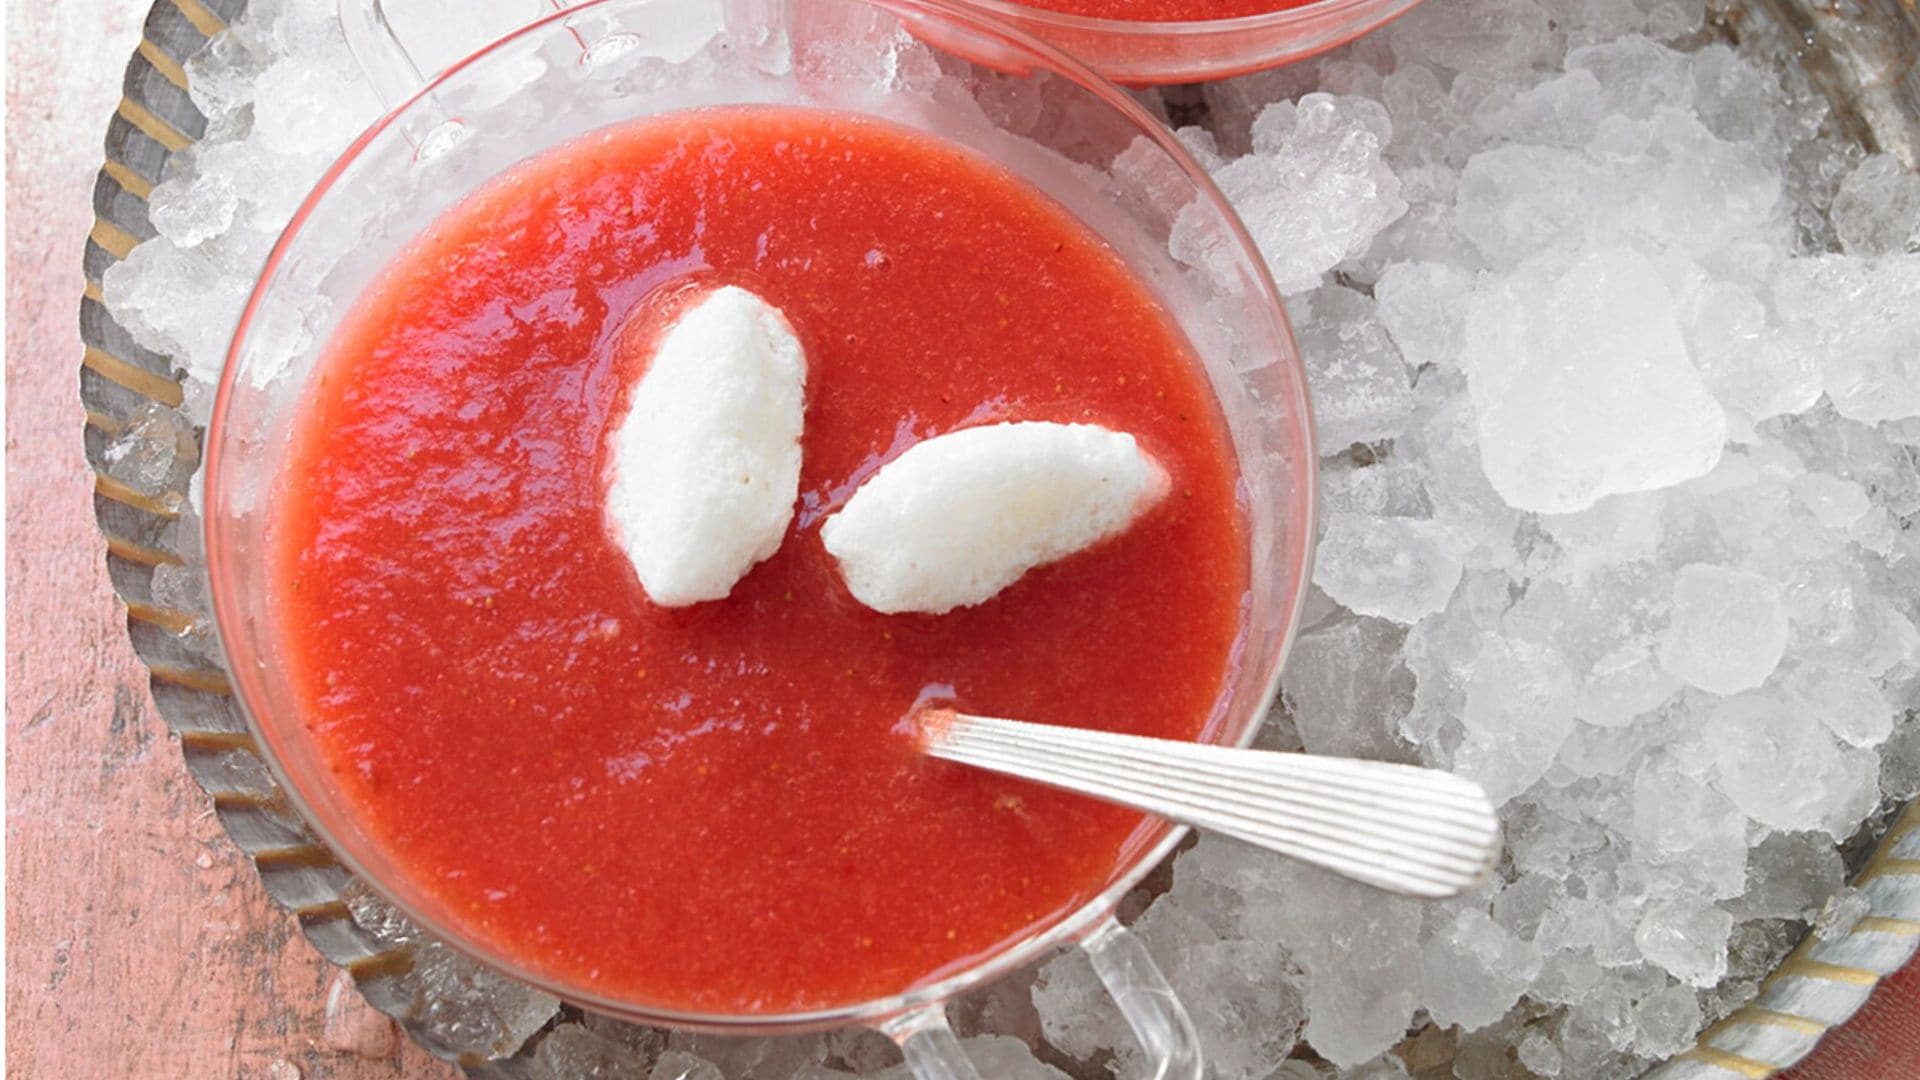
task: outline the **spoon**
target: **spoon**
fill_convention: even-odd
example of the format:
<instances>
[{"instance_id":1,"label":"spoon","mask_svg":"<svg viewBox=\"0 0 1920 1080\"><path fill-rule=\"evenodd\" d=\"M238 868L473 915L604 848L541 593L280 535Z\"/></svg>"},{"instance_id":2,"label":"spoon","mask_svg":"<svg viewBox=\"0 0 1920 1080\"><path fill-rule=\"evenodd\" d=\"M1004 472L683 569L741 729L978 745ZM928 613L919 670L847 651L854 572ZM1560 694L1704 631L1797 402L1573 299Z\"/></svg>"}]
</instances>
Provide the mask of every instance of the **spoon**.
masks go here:
<instances>
[{"instance_id":1,"label":"spoon","mask_svg":"<svg viewBox=\"0 0 1920 1080\"><path fill-rule=\"evenodd\" d=\"M1176 822L1236 838L1389 891L1425 898L1445 898L1467 891L1484 879L1500 850L1500 829L1490 800L1478 784L1450 773L1410 765L1192 743L966 714L945 708L922 708L913 717L921 750L931 756L1057 787L1162 816Z\"/></svg>"}]
</instances>

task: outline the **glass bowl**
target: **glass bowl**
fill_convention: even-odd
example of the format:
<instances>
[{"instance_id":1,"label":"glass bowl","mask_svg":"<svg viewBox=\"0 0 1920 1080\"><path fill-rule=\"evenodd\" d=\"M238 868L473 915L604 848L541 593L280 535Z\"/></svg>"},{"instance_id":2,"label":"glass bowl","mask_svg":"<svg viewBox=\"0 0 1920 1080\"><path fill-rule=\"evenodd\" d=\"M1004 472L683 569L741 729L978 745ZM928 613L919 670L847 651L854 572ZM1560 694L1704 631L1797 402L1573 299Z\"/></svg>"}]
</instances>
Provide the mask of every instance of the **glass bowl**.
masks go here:
<instances>
[{"instance_id":1,"label":"glass bowl","mask_svg":"<svg viewBox=\"0 0 1920 1080\"><path fill-rule=\"evenodd\" d=\"M639 1022L734 1034L772 1034L862 1024L888 1031L923 1078L973 1075L943 1019L944 1001L1069 942L1080 942L1149 1052L1158 1076L1198 1077L1201 1062L1188 1018L1145 952L1113 919L1115 903L1176 846L1185 831L1154 819L1143 824L1099 894L953 974L876 999L808 1013L733 1015L683 1013L605 997L556 981L461 934L458 925L361 827L303 734L300 711L283 669L266 579L270 500L308 379L341 315L407 242L465 194L523 159L602 127L676 109L743 103L801 105L870 115L934 134L990 157L1060 203L1111 245L1161 300L1201 357L1233 440L1249 527L1252 582L1233 670L1206 737L1244 746L1270 707L1309 573L1315 524L1316 458L1305 376L1279 299L1255 246L1201 167L1125 93L1056 49L978 12L935 0L597 0L558 12L509 35L422 87L411 59L391 33L376 0L342 0L347 39L392 111L348 148L302 205L266 263L233 339L207 436L206 539L215 614L234 687L259 744L293 802L341 861L425 930L484 964L597 1012ZM1176 233L1182 250L1202 252L1190 266L1168 253Z\"/></svg>"}]
</instances>

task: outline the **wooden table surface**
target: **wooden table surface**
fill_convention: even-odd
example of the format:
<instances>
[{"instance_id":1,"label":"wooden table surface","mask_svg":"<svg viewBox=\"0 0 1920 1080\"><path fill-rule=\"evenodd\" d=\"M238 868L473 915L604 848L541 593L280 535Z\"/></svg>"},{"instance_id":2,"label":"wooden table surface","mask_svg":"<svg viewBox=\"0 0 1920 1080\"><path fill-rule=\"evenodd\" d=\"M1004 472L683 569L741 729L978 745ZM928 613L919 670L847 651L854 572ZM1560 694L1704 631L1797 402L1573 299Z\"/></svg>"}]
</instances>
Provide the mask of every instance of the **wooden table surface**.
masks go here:
<instances>
[{"instance_id":1,"label":"wooden table surface","mask_svg":"<svg viewBox=\"0 0 1920 1080\"><path fill-rule=\"evenodd\" d=\"M76 316L81 246L92 221L88 197L125 62L138 41L145 0L9 0L7 44L6 556L7 1038L9 1077L117 1077L421 1078L453 1075L364 1006L264 895L250 866L225 838L153 707L106 577L81 449ZM1868 1020L1834 1036L1796 1080L1920 1077L1920 969L1911 968L1873 1002Z\"/></svg>"}]
</instances>

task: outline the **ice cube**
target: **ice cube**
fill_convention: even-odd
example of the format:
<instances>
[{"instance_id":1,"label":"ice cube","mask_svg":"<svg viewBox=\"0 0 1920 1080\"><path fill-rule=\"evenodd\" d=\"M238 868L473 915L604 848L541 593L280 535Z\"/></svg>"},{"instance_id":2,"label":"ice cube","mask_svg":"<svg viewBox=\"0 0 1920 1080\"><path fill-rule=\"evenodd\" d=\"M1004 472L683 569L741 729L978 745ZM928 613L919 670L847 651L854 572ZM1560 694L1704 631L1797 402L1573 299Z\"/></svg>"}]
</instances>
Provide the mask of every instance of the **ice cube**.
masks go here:
<instances>
[{"instance_id":1,"label":"ice cube","mask_svg":"<svg viewBox=\"0 0 1920 1080\"><path fill-rule=\"evenodd\" d=\"M1275 939L1287 946L1306 973L1304 1004L1306 1018L1305 1039L1322 1057L1348 1068L1370 1060L1402 1039L1421 995L1420 905L1278 857L1248 852L1240 893L1248 908L1242 926L1253 940ZM1217 853L1232 842L1203 839L1200 843ZM1200 861L1208 857L1189 852L1187 857Z\"/></svg>"},{"instance_id":2,"label":"ice cube","mask_svg":"<svg viewBox=\"0 0 1920 1080\"><path fill-rule=\"evenodd\" d=\"M1373 287L1379 316L1407 363L1417 368L1431 364L1458 368L1462 362L1464 321L1473 286L1472 275L1457 268L1439 263L1396 263L1386 267Z\"/></svg>"},{"instance_id":3,"label":"ice cube","mask_svg":"<svg viewBox=\"0 0 1920 1080\"><path fill-rule=\"evenodd\" d=\"M1910 172L1890 153L1866 155L1841 181L1830 210L1835 231L1847 253L1861 255L1920 253L1920 175Z\"/></svg>"},{"instance_id":4,"label":"ice cube","mask_svg":"<svg viewBox=\"0 0 1920 1080\"><path fill-rule=\"evenodd\" d=\"M1778 77L1756 65L1751 58L1724 44L1712 42L1691 54L1693 81L1692 103L1701 118L1718 137L1729 140L1753 141L1771 133L1781 113L1781 94Z\"/></svg>"},{"instance_id":5,"label":"ice cube","mask_svg":"<svg viewBox=\"0 0 1920 1080\"><path fill-rule=\"evenodd\" d=\"M729 1080L718 1066L695 1055L679 1051L670 1050L660 1055L653 1065L648 1075L648 1080Z\"/></svg>"},{"instance_id":6,"label":"ice cube","mask_svg":"<svg viewBox=\"0 0 1920 1080\"><path fill-rule=\"evenodd\" d=\"M1804 935L1805 928L1801 921L1777 919L1755 919L1737 925L1729 943L1728 967L1730 976L1737 978L1756 978L1772 975L1779 962Z\"/></svg>"},{"instance_id":7,"label":"ice cube","mask_svg":"<svg viewBox=\"0 0 1920 1080\"><path fill-rule=\"evenodd\" d=\"M211 606L205 572L201 567L180 564L164 563L155 567L150 590L153 603L159 607L188 614L203 622L211 622Z\"/></svg>"},{"instance_id":8,"label":"ice cube","mask_svg":"<svg viewBox=\"0 0 1920 1080\"><path fill-rule=\"evenodd\" d=\"M579 1024L565 1023L555 1027L540 1040L533 1053L532 1074L539 1080L651 1080L648 1069L642 1058L627 1046L598 1034Z\"/></svg>"},{"instance_id":9,"label":"ice cube","mask_svg":"<svg viewBox=\"0 0 1920 1080\"><path fill-rule=\"evenodd\" d=\"M1314 415L1320 452L1324 457L1338 454L1354 444L1376 443L1401 434L1414 405L1408 369L1375 313L1375 302L1362 294L1337 284L1318 289L1311 297L1311 316L1301 324L1299 342L1314 399Z\"/></svg>"},{"instance_id":10,"label":"ice cube","mask_svg":"<svg viewBox=\"0 0 1920 1080\"><path fill-rule=\"evenodd\" d=\"M1816 358L1787 339L1771 321L1766 305L1750 288L1734 282L1711 279L1692 292L1684 312L1683 329L1691 357L1716 399L1748 424L1780 415L1799 412L1811 406L1820 396L1821 384Z\"/></svg>"},{"instance_id":11,"label":"ice cube","mask_svg":"<svg viewBox=\"0 0 1920 1080\"><path fill-rule=\"evenodd\" d=\"M1559 905L1565 897L1559 883L1542 872L1518 876L1512 881L1500 884L1490 907L1490 917L1520 940L1533 941L1548 910Z\"/></svg>"},{"instance_id":12,"label":"ice cube","mask_svg":"<svg viewBox=\"0 0 1920 1080\"><path fill-rule=\"evenodd\" d=\"M259 40L252 26L234 25L214 35L203 48L188 58L184 64L189 95L194 105L211 121L217 121L249 105L252 99L254 82L267 63L267 46Z\"/></svg>"},{"instance_id":13,"label":"ice cube","mask_svg":"<svg viewBox=\"0 0 1920 1080\"><path fill-rule=\"evenodd\" d=\"M1465 377L1444 371L1424 372L1415 389L1416 413L1407 435L1395 442L1395 454L1423 467L1433 520L1451 530L1467 546L1466 554L1478 568L1512 566L1519 556L1513 540L1522 515L1505 501L1483 471L1475 430L1473 406L1464 393Z\"/></svg>"},{"instance_id":14,"label":"ice cube","mask_svg":"<svg viewBox=\"0 0 1920 1080\"><path fill-rule=\"evenodd\" d=\"M1427 914L1422 966L1423 1004L1434 1023L1471 1030L1486 1027L1506 1014L1540 970L1540 950L1530 942L1521 940L1493 920L1480 903L1434 906Z\"/></svg>"},{"instance_id":15,"label":"ice cube","mask_svg":"<svg viewBox=\"0 0 1920 1080\"><path fill-rule=\"evenodd\" d=\"M1596 136L1607 105L1600 80L1588 69L1570 69L1566 74L1522 91L1511 99L1482 103L1473 121L1498 139L1529 144L1575 148L1587 146Z\"/></svg>"},{"instance_id":16,"label":"ice cube","mask_svg":"<svg viewBox=\"0 0 1920 1080\"><path fill-rule=\"evenodd\" d=\"M1904 801L1920 796L1920 723L1913 722L1911 718L1900 726L1882 748L1883 757L1880 769L1879 785L1885 798Z\"/></svg>"},{"instance_id":17,"label":"ice cube","mask_svg":"<svg viewBox=\"0 0 1920 1080\"><path fill-rule=\"evenodd\" d=\"M1008 1080L1069 1080L1066 1073L1036 1059L1031 1049L1021 1040L1006 1036L986 1035L962 1040L962 1046L981 1076L1004 1077ZM895 1076L903 1080L909 1076L903 1069L896 1069Z\"/></svg>"},{"instance_id":18,"label":"ice cube","mask_svg":"<svg viewBox=\"0 0 1920 1080\"><path fill-rule=\"evenodd\" d=\"M1517 1045L1516 1052L1518 1063L1534 1076L1552 1078L1560 1075L1564 1062L1560 1048L1546 1035L1536 1031L1525 1035Z\"/></svg>"},{"instance_id":19,"label":"ice cube","mask_svg":"<svg viewBox=\"0 0 1920 1080\"><path fill-rule=\"evenodd\" d=\"M1850 887L1837 891L1824 902L1812 922L1811 931L1818 938L1825 941L1839 940L1850 934L1858 923L1872 911L1871 897L1861 889Z\"/></svg>"},{"instance_id":20,"label":"ice cube","mask_svg":"<svg viewBox=\"0 0 1920 1080\"><path fill-rule=\"evenodd\" d=\"M1464 563L1447 529L1431 521L1350 514L1329 514L1320 538L1313 582L1335 600L1357 613L1382 617L1400 623L1412 623L1444 608L1460 579Z\"/></svg>"},{"instance_id":21,"label":"ice cube","mask_svg":"<svg viewBox=\"0 0 1920 1080\"><path fill-rule=\"evenodd\" d=\"M1399 721L1411 704L1413 678L1398 658L1405 631L1380 618L1340 618L1303 633L1295 643L1284 674L1281 694L1306 750L1313 753L1411 762L1408 748L1397 736Z\"/></svg>"},{"instance_id":22,"label":"ice cube","mask_svg":"<svg viewBox=\"0 0 1920 1080\"><path fill-rule=\"evenodd\" d=\"M1075 949L1060 955L1040 969L1031 993L1047 1042L1071 1058L1087 1061L1127 1045L1132 1037L1120 1013L1104 989L1085 954Z\"/></svg>"},{"instance_id":23,"label":"ice cube","mask_svg":"<svg viewBox=\"0 0 1920 1080\"><path fill-rule=\"evenodd\" d=\"M856 1074L878 1072L897 1065L902 1061L902 1053L892 1039L871 1028L846 1028L826 1034L825 1041L829 1060L838 1060ZM979 992L989 997L1017 996L1025 1012L1031 1014L1027 982L1016 976L996 981ZM1036 1044L1041 1040L1036 1019L1021 1036ZM963 1006L955 1005L955 1012ZM964 1027L956 1021L956 1028Z\"/></svg>"},{"instance_id":24,"label":"ice cube","mask_svg":"<svg viewBox=\"0 0 1920 1080\"><path fill-rule=\"evenodd\" d=\"M106 475L144 494L174 499L186 475L198 464L198 440L191 424L176 410L154 401L145 401L135 409L123 427L109 438L101 452Z\"/></svg>"},{"instance_id":25,"label":"ice cube","mask_svg":"<svg viewBox=\"0 0 1920 1080\"><path fill-rule=\"evenodd\" d=\"M309 53L297 53L277 60L258 77L254 87L254 134L265 148L280 154L316 157L333 156L382 113L379 102L358 70Z\"/></svg>"},{"instance_id":26,"label":"ice cube","mask_svg":"<svg viewBox=\"0 0 1920 1080\"><path fill-rule=\"evenodd\" d=\"M1609 185L1621 180L1579 151L1525 144L1504 144L1474 154L1458 176L1451 227L1488 265L1506 272L1532 256L1577 244L1590 247L1604 215L1614 213ZM1535 269L1527 273L1528 283L1535 291L1548 275ZM1553 294L1539 289L1543 301Z\"/></svg>"},{"instance_id":27,"label":"ice cube","mask_svg":"<svg viewBox=\"0 0 1920 1080\"><path fill-rule=\"evenodd\" d=\"M149 217L156 229L182 247L192 247L226 231L232 225L238 201L231 179L220 172L189 177L170 179L155 186L149 197Z\"/></svg>"},{"instance_id":28,"label":"ice cube","mask_svg":"<svg viewBox=\"0 0 1920 1080\"><path fill-rule=\"evenodd\" d=\"M1674 577L1672 621L1660 643L1659 658L1662 669L1690 685L1719 694L1732 694L1760 686L1777 667L1787 645L1790 624L1780 587L1766 577L1736 568L1695 563L1681 567Z\"/></svg>"},{"instance_id":29,"label":"ice cube","mask_svg":"<svg viewBox=\"0 0 1920 1080\"><path fill-rule=\"evenodd\" d=\"M1212 1074L1223 1080L1263 1080L1294 1049L1304 1017L1297 966L1288 950L1274 941L1224 937L1186 904L1187 890L1175 890L1172 902L1154 904L1135 925L1181 1000L1186 1003ZM1129 1040L1118 1055L1122 1073L1144 1071L1149 1065Z\"/></svg>"},{"instance_id":30,"label":"ice cube","mask_svg":"<svg viewBox=\"0 0 1920 1080\"><path fill-rule=\"evenodd\" d=\"M251 284L224 273L211 260L204 246L185 250L162 236L138 245L127 258L110 266L102 277L105 304L140 345L181 362L204 378L208 373L217 374Z\"/></svg>"},{"instance_id":31,"label":"ice cube","mask_svg":"<svg viewBox=\"0 0 1920 1080\"><path fill-rule=\"evenodd\" d=\"M1711 264L1727 262L1736 247L1746 259L1784 247L1786 224L1779 171L1750 145L1720 141L1696 117L1673 110L1658 110L1642 121L1614 113L1603 119L1592 143L1579 149L1526 144L1498 144L1473 155L1460 174L1455 197L1455 229L1496 268L1504 270L1553 255L1563 260L1612 245L1632 246L1651 258L1685 257ZM1714 183L1701 183L1700 167L1711 168Z\"/></svg>"},{"instance_id":32,"label":"ice cube","mask_svg":"<svg viewBox=\"0 0 1920 1080\"><path fill-rule=\"evenodd\" d=\"M1254 126L1255 152L1231 161L1213 175L1215 181L1239 211L1282 293L1305 292L1320 284L1323 274L1349 257L1362 253L1375 235L1406 211L1399 180L1381 156L1392 131L1384 109L1375 101L1314 93L1295 103L1283 101L1268 106ZM1196 266L1208 266L1211 256L1196 234L1190 212L1176 220L1171 246L1175 256Z\"/></svg>"},{"instance_id":33,"label":"ice cube","mask_svg":"<svg viewBox=\"0 0 1920 1080\"><path fill-rule=\"evenodd\" d=\"M1665 1058L1682 1052L1692 1045L1700 1029L1701 1013L1696 991L1686 984L1675 984L1644 997L1633 1006L1631 1013L1631 1040L1634 1051L1646 1058Z\"/></svg>"},{"instance_id":34,"label":"ice cube","mask_svg":"<svg viewBox=\"0 0 1920 1080\"><path fill-rule=\"evenodd\" d=\"M1809 832L1773 832L1756 844L1748 857L1748 888L1743 895L1729 900L1724 906L1738 918L1802 918L1817 908L1845 882L1845 866L1830 836Z\"/></svg>"},{"instance_id":35,"label":"ice cube","mask_svg":"<svg viewBox=\"0 0 1920 1080\"><path fill-rule=\"evenodd\" d=\"M1680 868L1686 881L1697 886L1702 895L1715 899L1740 895L1748 883L1748 851L1745 816L1731 800L1700 779L1667 761L1650 761L1639 767L1633 779L1631 820L1626 831L1636 859L1648 865Z\"/></svg>"},{"instance_id":36,"label":"ice cube","mask_svg":"<svg viewBox=\"0 0 1920 1080\"><path fill-rule=\"evenodd\" d=\"M1412 1080L1412 1075L1400 1058L1393 1053L1385 1053L1355 1067L1340 1070L1338 1074L1339 1080Z\"/></svg>"},{"instance_id":37,"label":"ice cube","mask_svg":"<svg viewBox=\"0 0 1920 1080\"><path fill-rule=\"evenodd\" d=\"M1726 944L1733 927L1733 917L1717 907L1677 903L1656 903L1648 907L1635 932L1636 943L1648 960L1659 965L1684 982L1701 987L1714 985L1726 971Z\"/></svg>"},{"instance_id":38,"label":"ice cube","mask_svg":"<svg viewBox=\"0 0 1920 1080\"><path fill-rule=\"evenodd\" d=\"M1447 160L1450 134L1464 125L1445 84L1434 69L1422 63L1401 61L1382 79L1381 100L1399 128L1399 136L1388 146L1387 157L1396 167L1419 166L1435 180L1452 181L1452 168L1438 168Z\"/></svg>"},{"instance_id":39,"label":"ice cube","mask_svg":"<svg viewBox=\"0 0 1920 1080\"><path fill-rule=\"evenodd\" d=\"M620 1020L599 1013L585 1012L581 1018L582 1025L595 1034L628 1048L644 1059L650 1060L657 1057L665 1047L669 1035L662 1029Z\"/></svg>"},{"instance_id":40,"label":"ice cube","mask_svg":"<svg viewBox=\"0 0 1920 1080\"><path fill-rule=\"evenodd\" d=\"M246 238L256 256L243 261L250 276L256 276L268 248L331 163L326 154L288 155L269 150L259 138L245 141L203 144L195 149L200 174L228 176L237 196L236 225L243 225L256 235ZM241 268L242 260L234 260L235 269Z\"/></svg>"},{"instance_id":41,"label":"ice cube","mask_svg":"<svg viewBox=\"0 0 1920 1080\"><path fill-rule=\"evenodd\" d=\"M1574 680L1562 656L1551 647L1490 634L1483 642L1469 674L1461 722L1466 734L1454 760L1454 770L1481 783L1496 806L1515 796L1541 778L1573 728Z\"/></svg>"},{"instance_id":42,"label":"ice cube","mask_svg":"<svg viewBox=\"0 0 1920 1080\"><path fill-rule=\"evenodd\" d=\"M1825 473L1809 472L1795 477L1789 484L1798 501L1824 526L1831 529L1846 529L1862 519L1872 510L1872 503L1863 487L1858 483Z\"/></svg>"},{"instance_id":43,"label":"ice cube","mask_svg":"<svg viewBox=\"0 0 1920 1080\"><path fill-rule=\"evenodd\" d=\"M686 1054L708 1062L729 1080L786 1080L825 1060L828 1053L826 1035L809 1035L745 1038L676 1032L668 1036L668 1052Z\"/></svg>"},{"instance_id":44,"label":"ice cube","mask_svg":"<svg viewBox=\"0 0 1920 1080\"><path fill-rule=\"evenodd\" d=\"M1427 478L1423 469L1403 459L1375 460L1365 465L1356 464L1354 458L1341 456L1323 462L1321 470L1321 509L1328 514L1356 514L1380 517L1428 518L1433 513L1426 489Z\"/></svg>"},{"instance_id":45,"label":"ice cube","mask_svg":"<svg viewBox=\"0 0 1920 1080\"><path fill-rule=\"evenodd\" d=\"M1507 502L1520 509L1562 514L1583 509L1607 495L1663 488L1709 472L1722 454L1725 418L1688 359L1670 300L1651 262L1633 249L1613 248L1589 253L1564 272L1540 280L1523 273L1476 294L1468 315L1466 337L1467 367L1484 472Z\"/></svg>"},{"instance_id":46,"label":"ice cube","mask_svg":"<svg viewBox=\"0 0 1920 1080\"><path fill-rule=\"evenodd\" d=\"M1639 643L1627 643L1596 661L1577 690L1574 713L1580 720L1599 728L1619 728L1632 724L1665 704L1681 687L1681 683L1660 668L1653 648Z\"/></svg>"},{"instance_id":47,"label":"ice cube","mask_svg":"<svg viewBox=\"0 0 1920 1080\"><path fill-rule=\"evenodd\" d=\"M1207 107L1206 126L1220 138L1223 149L1234 155L1245 154L1251 147L1251 129L1259 114L1277 101L1297 99L1303 95L1324 88L1316 85L1317 72L1308 64L1276 68L1210 82L1203 86L1203 99Z\"/></svg>"},{"instance_id":48,"label":"ice cube","mask_svg":"<svg viewBox=\"0 0 1920 1080\"><path fill-rule=\"evenodd\" d=\"M1798 658L1830 667L1875 677L1882 676L1895 666L1920 658L1920 630L1887 599L1874 592L1860 567L1844 560L1837 559L1798 566L1785 591L1792 626L1791 649Z\"/></svg>"},{"instance_id":49,"label":"ice cube","mask_svg":"<svg viewBox=\"0 0 1920 1080\"><path fill-rule=\"evenodd\" d=\"M1706 0L1658 0L1648 14L1648 31L1651 36L1665 42L1672 42L1696 35L1706 13Z\"/></svg>"},{"instance_id":50,"label":"ice cube","mask_svg":"<svg viewBox=\"0 0 1920 1080\"><path fill-rule=\"evenodd\" d=\"M1519 70L1547 60L1553 44L1550 19L1545 9L1530 0L1467 0L1457 3L1418 7L1388 26L1386 36L1399 63L1417 62L1455 72Z\"/></svg>"},{"instance_id":51,"label":"ice cube","mask_svg":"<svg viewBox=\"0 0 1920 1080\"><path fill-rule=\"evenodd\" d=\"M1785 696L1808 716L1818 717L1837 738L1849 745L1857 747L1873 747L1885 742L1892 732L1900 710L1888 700L1877 681L1863 674L1803 663L1785 679Z\"/></svg>"},{"instance_id":52,"label":"ice cube","mask_svg":"<svg viewBox=\"0 0 1920 1080\"><path fill-rule=\"evenodd\" d=\"M1577 47L1568 52L1566 63L1567 72L1589 74L1601 90L1601 104L1609 114L1645 119L1661 108L1692 98L1695 88L1692 66L1687 55L1642 36L1628 35L1613 41Z\"/></svg>"},{"instance_id":53,"label":"ice cube","mask_svg":"<svg viewBox=\"0 0 1920 1080\"><path fill-rule=\"evenodd\" d=\"M960 1039L960 1045L980 1076L1010 1080L1069 1080L1068 1075L1053 1066L1039 1061L1027 1044L1016 1038L997 1035L986 1035ZM905 1064L867 1075L874 1080L914 1080L915 1075ZM837 1071L822 1071L804 1074L810 1077L841 1077L854 1075Z\"/></svg>"},{"instance_id":54,"label":"ice cube","mask_svg":"<svg viewBox=\"0 0 1920 1080\"><path fill-rule=\"evenodd\" d=\"M407 1018L414 1038L449 1056L470 1056L486 1061L511 1056L536 1032L546 1025L559 1009L557 998L492 971L420 932L385 901L357 885L343 894L357 924L389 948L410 948L414 966L401 978L413 1001Z\"/></svg>"},{"instance_id":55,"label":"ice cube","mask_svg":"<svg viewBox=\"0 0 1920 1080\"><path fill-rule=\"evenodd\" d=\"M1878 801L1877 760L1873 752L1838 746L1823 725L1813 725L1800 710L1770 696L1747 694L1720 702L1712 711L1702 736L1714 758L1714 783L1750 817L1772 828L1792 831L1822 829L1837 839L1847 837Z\"/></svg>"},{"instance_id":56,"label":"ice cube","mask_svg":"<svg viewBox=\"0 0 1920 1080\"><path fill-rule=\"evenodd\" d=\"M1902 254L1871 259L1824 256L1784 261L1772 278L1772 294L1791 341L1817 359L1826 392L1842 416L1868 423L1920 416L1920 255Z\"/></svg>"}]
</instances>

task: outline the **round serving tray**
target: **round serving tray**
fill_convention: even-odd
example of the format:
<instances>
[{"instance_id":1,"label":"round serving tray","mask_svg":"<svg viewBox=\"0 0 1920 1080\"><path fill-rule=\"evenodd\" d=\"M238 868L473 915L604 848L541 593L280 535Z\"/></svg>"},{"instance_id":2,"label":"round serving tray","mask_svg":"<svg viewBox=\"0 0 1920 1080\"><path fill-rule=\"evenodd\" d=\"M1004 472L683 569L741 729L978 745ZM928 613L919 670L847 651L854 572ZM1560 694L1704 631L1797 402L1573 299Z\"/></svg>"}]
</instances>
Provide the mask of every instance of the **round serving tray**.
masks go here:
<instances>
[{"instance_id":1,"label":"round serving tray","mask_svg":"<svg viewBox=\"0 0 1920 1080\"><path fill-rule=\"evenodd\" d=\"M446 985L446 954L389 913L358 920L348 900L364 893L294 812L256 751L203 615L157 602L153 585L157 567L202 571L198 540L179 535L188 482L155 496L112 479L104 454L111 436L157 409L179 409L183 395L176 361L141 347L106 311L100 287L105 270L154 233L146 201L172 155L202 137L207 124L186 92L185 62L246 9L247 0L157 0L146 17L143 37L125 72L122 98L106 130L104 163L92 191L96 218L85 247L80 394L86 410L85 451L95 473L94 504L113 586L126 605L129 640L150 671L152 696L231 839L252 859L270 896L293 915L317 950L350 973L361 993L429 1051L478 1075L520 1076L537 1041L504 1020L496 1032L450 1031L435 1019ZM1764 984L1756 1000L1702 1033L1696 1046L1649 1074L1662 1080L1766 1078L1804 1058L1827 1029L1847 1021L1870 996L1879 979L1903 966L1920 943L1920 801L1895 816L1854 882L1871 899L1871 913L1843 938L1803 941ZM1751 29L1806 43L1795 53L1834 105L1841 130L1868 148L1890 152L1912 170L1920 163L1920 16L1897 0L1753 0L1721 20L1729 35ZM459 993L486 993L487 975L455 973Z\"/></svg>"}]
</instances>

